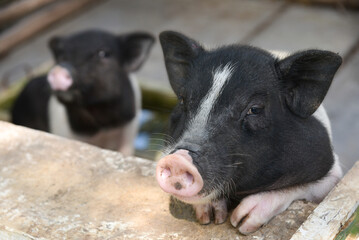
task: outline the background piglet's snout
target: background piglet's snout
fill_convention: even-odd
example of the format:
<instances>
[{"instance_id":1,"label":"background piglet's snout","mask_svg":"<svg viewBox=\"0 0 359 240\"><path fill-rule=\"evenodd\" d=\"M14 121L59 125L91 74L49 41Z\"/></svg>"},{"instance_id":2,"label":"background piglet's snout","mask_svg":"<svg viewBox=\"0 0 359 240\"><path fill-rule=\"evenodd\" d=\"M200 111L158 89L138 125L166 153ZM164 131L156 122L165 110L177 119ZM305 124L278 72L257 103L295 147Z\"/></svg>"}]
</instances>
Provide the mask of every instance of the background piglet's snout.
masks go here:
<instances>
[{"instance_id":1,"label":"background piglet's snout","mask_svg":"<svg viewBox=\"0 0 359 240\"><path fill-rule=\"evenodd\" d=\"M53 89L55 91L59 90L60 91L65 91L73 84L73 80L72 76L70 72L65 66L57 65L56 66L52 68L48 74L48 81L50 85L51 89Z\"/></svg>"},{"instance_id":2,"label":"background piglet's snout","mask_svg":"<svg viewBox=\"0 0 359 240\"><path fill-rule=\"evenodd\" d=\"M192 173L192 167L197 169L203 181L203 188L190 195L181 193L177 188L183 185L180 181L167 182L161 175L161 167L157 167L157 178L162 188L181 200L194 205L200 223L208 223L210 214L213 210L216 223L222 223L228 209L221 207L225 201L241 201L231 216L231 223L236 227L240 221L239 231L245 234L254 231L277 214L286 209L294 199L304 199L315 201L321 200L341 177L341 170L331 146L330 128L322 121L327 121L327 116L321 104L328 90L335 73L341 64L341 57L329 51L309 50L295 53L283 59L279 59L267 51L252 47L239 45L227 46L208 51L195 41L181 34L174 32L162 32L160 38L170 83L179 100L171 116L171 135L177 142L168 149L173 153L160 160L159 165L175 165L177 152L187 150L193 163L187 166L188 172Z\"/></svg>"}]
</instances>

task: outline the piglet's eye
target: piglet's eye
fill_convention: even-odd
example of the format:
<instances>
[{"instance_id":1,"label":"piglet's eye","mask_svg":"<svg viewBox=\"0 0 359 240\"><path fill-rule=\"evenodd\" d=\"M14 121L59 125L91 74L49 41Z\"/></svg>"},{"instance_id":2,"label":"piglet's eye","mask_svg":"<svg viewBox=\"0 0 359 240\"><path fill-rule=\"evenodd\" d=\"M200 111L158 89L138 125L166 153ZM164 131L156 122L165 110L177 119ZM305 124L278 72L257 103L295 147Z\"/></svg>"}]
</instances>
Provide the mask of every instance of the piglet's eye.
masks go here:
<instances>
[{"instance_id":1,"label":"piglet's eye","mask_svg":"<svg viewBox=\"0 0 359 240\"><path fill-rule=\"evenodd\" d=\"M259 114L263 111L263 107L258 106L254 106L252 107L248 110L247 115L255 115Z\"/></svg>"},{"instance_id":2,"label":"piglet's eye","mask_svg":"<svg viewBox=\"0 0 359 240\"><path fill-rule=\"evenodd\" d=\"M107 51L105 50L101 50L98 52L98 56L101 58L108 58L110 55L111 54Z\"/></svg>"}]
</instances>

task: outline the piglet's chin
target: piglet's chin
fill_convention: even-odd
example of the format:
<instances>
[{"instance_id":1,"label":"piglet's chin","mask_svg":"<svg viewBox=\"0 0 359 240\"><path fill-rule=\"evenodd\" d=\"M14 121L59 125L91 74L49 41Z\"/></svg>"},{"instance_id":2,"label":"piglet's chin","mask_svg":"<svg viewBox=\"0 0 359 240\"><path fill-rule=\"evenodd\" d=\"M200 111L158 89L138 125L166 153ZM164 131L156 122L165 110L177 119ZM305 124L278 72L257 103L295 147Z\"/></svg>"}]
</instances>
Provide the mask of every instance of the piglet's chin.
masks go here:
<instances>
[{"instance_id":1,"label":"piglet's chin","mask_svg":"<svg viewBox=\"0 0 359 240\"><path fill-rule=\"evenodd\" d=\"M49 83L52 90L57 91L65 91L69 89L73 83L73 80L71 75L69 71L65 68L61 66L57 65L56 66L52 68L48 74L47 79Z\"/></svg>"},{"instance_id":2,"label":"piglet's chin","mask_svg":"<svg viewBox=\"0 0 359 240\"><path fill-rule=\"evenodd\" d=\"M190 204L196 205L203 204L207 204L212 202L215 198L216 194L210 194L205 196L199 195L198 195L191 197L175 196L177 195L172 194L174 197L183 202Z\"/></svg>"}]
</instances>

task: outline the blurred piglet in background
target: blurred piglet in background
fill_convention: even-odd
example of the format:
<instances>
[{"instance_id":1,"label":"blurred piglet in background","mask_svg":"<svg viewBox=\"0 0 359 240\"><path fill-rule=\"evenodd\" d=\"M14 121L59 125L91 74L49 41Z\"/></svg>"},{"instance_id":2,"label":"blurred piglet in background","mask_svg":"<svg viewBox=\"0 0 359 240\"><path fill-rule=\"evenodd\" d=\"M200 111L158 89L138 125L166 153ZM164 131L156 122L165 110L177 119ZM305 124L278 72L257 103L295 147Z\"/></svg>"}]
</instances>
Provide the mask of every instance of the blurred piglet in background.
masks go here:
<instances>
[{"instance_id":1,"label":"blurred piglet in background","mask_svg":"<svg viewBox=\"0 0 359 240\"><path fill-rule=\"evenodd\" d=\"M136 32L128 34L115 35L99 30L90 30L63 37L54 37L50 40L49 45L57 64L49 72L47 76L41 76L30 81L25 87L16 101L12 110L12 123L48 132L65 137L84 141L105 148L119 151L126 155L133 155L133 142L138 130L138 120L141 107L141 94L137 82L132 73L140 68L146 59L154 42L154 38L149 34L141 32Z\"/></svg>"},{"instance_id":2,"label":"blurred piglet in background","mask_svg":"<svg viewBox=\"0 0 359 240\"><path fill-rule=\"evenodd\" d=\"M342 61L340 56L329 51L309 50L298 52L281 59L266 51L258 48L242 45L232 45L210 50L205 49L195 41L179 33L173 32L163 32L160 36L170 83L178 98L178 103L171 116L170 134L174 143L168 147L166 155L158 162L156 174L158 183L162 189L182 201L193 205L198 221L202 224L208 224L212 220L217 224L223 223L228 215L228 208L231 204L234 208L230 218L231 224L244 234L251 233L283 211L296 199L305 199L311 201L321 201L343 175L338 160L332 149L330 123L325 111L321 104Z\"/></svg>"}]
</instances>

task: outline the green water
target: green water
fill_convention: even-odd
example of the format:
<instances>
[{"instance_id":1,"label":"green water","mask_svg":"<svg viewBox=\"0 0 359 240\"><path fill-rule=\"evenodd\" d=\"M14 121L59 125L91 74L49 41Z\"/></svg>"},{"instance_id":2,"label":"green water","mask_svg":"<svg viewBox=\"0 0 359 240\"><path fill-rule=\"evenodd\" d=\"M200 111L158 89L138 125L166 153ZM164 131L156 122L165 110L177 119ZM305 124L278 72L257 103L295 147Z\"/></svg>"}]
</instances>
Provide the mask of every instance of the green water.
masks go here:
<instances>
[{"instance_id":1,"label":"green water","mask_svg":"<svg viewBox=\"0 0 359 240\"><path fill-rule=\"evenodd\" d=\"M158 112L152 111L151 113L152 117L140 126L139 138L143 137L141 145L144 145L140 148L136 148L135 156L136 156L152 160L158 159L161 155L162 150L168 145L170 139L168 135L167 136L168 131L169 113Z\"/></svg>"},{"instance_id":2,"label":"green water","mask_svg":"<svg viewBox=\"0 0 359 240\"><path fill-rule=\"evenodd\" d=\"M344 240L348 238L349 236L349 239L359 239L359 206L355 211L352 216L349 220L348 223L350 222L350 224L346 227L339 233L335 239L336 240Z\"/></svg>"}]
</instances>

